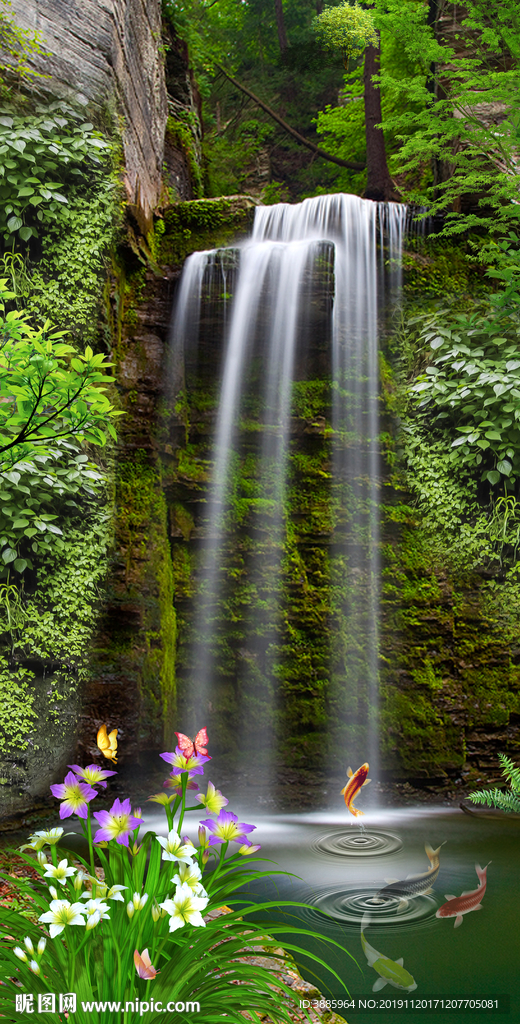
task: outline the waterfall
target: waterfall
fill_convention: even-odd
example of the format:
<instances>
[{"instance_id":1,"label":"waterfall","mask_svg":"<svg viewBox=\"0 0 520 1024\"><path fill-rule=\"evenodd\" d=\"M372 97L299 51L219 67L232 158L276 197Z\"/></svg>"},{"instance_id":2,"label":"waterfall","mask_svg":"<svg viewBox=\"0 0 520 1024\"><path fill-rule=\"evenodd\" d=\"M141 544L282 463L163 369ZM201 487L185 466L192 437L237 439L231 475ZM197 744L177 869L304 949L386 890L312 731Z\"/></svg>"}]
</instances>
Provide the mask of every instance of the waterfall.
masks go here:
<instances>
[{"instance_id":1,"label":"waterfall","mask_svg":"<svg viewBox=\"0 0 520 1024\"><path fill-rule=\"evenodd\" d=\"M399 204L377 204L348 194L311 198L300 204L256 208L252 237L235 248L195 253L186 261L178 291L171 329L171 385L174 403L186 389L185 366L194 361L211 304L221 298L218 329L223 333L218 403L210 458L211 476L201 522L193 637L183 727L197 729L215 714L215 688L226 674L223 662L231 657L222 632L223 606L232 599L233 583L225 569L226 537L231 513L241 521L232 479L237 460L250 460L253 469L248 480L255 523L249 525L261 538L261 557L249 558L246 540L242 562L234 572L236 578L262 610L262 620L244 610L245 638L237 654L260 681L254 697L243 689L238 670L227 670L235 689L220 696L229 716L260 737L265 764L273 759L277 724L283 717L281 648L284 625L282 560L290 518L289 463L293 444L291 407L293 383L313 348L313 327L317 306L325 304L321 317L330 341L328 381L331 409L330 498L335 568L330 580L331 604L338 633L331 642L328 691L323 697L323 708L330 721L330 744L357 763L369 759L377 773L378 688L379 527L378 382L378 313L383 301L396 301L401 285L400 257L407 209ZM209 324L205 350L219 343ZM239 424L246 417L248 436ZM317 280L324 295L317 300Z\"/></svg>"}]
</instances>

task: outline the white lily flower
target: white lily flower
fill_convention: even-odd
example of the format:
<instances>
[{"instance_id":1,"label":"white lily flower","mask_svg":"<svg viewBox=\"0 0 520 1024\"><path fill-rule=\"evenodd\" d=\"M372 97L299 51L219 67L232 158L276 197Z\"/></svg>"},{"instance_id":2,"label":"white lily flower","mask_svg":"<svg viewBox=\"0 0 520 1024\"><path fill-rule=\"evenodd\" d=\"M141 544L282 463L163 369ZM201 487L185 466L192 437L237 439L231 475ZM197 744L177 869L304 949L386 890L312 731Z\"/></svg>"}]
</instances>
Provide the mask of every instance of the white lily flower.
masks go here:
<instances>
[{"instance_id":1,"label":"white lily flower","mask_svg":"<svg viewBox=\"0 0 520 1024\"><path fill-rule=\"evenodd\" d=\"M111 916L108 913L109 909L109 905L102 900L104 899L97 897L99 898L91 899L83 906L89 918L95 914L99 914L99 919L108 918Z\"/></svg>"},{"instance_id":2,"label":"white lily flower","mask_svg":"<svg viewBox=\"0 0 520 1024\"><path fill-rule=\"evenodd\" d=\"M134 892L132 900L135 910L142 910L148 900L148 896L147 892L142 895L136 892Z\"/></svg>"},{"instance_id":3,"label":"white lily flower","mask_svg":"<svg viewBox=\"0 0 520 1024\"><path fill-rule=\"evenodd\" d=\"M76 873L76 868L70 866L69 868L67 859L62 859L56 867L52 864L48 863L45 867L45 872L44 877L56 879L60 884L64 885L67 879L67 878Z\"/></svg>"},{"instance_id":4,"label":"white lily flower","mask_svg":"<svg viewBox=\"0 0 520 1024\"><path fill-rule=\"evenodd\" d=\"M54 845L59 842L64 832L64 828L59 827L48 830L38 831L29 836L29 842L20 847L20 851L30 848L37 851L42 849L46 845Z\"/></svg>"},{"instance_id":5,"label":"white lily flower","mask_svg":"<svg viewBox=\"0 0 520 1024\"><path fill-rule=\"evenodd\" d=\"M209 898L194 895L189 885L185 883L177 887L173 899L168 899L159 905L170 915L169 930L171 933L187 924L191 924L195 926L206 926L201 913L207 906Z\"/></svg>"},{"instance_id":6,"label":"white lily flower","mask_svg":"<svg viewBox=\"0 0 520 1024\"><path fill-rule=\"evenodd\" d=\"M76 875L73 880L73 885L75 890L79 891L85 883L89 882L93 884L96 883L97 885L97 879L93 877L86 872L81 869L78 869ZM88 893L84 893L79 897L82 898L85 896L89 897L91 895Z\"/></svg>"},{"instance_id":7,"label":"white lily flower","mask_svg":"<svg viewBox=\"0 0 520 1024\"><path fill-rule=\"evenodd\" d=\"M87 918L86 925L86 931L92 930L99 923L101 919L101 915L99 911L95 911L94 913Z\"/></svg>"},{"instance_id":8,"label":"white lily flower","mask_svg":"<svg viewBox=\"0 0 520 1024\"><path fill-rule=\"evenodd\" d=\"M55 899L50 903L50 910L39 917L39 921L50 925L50 936L53 938L62 932L67 925L84 925L85 921L83 916L85 909L83 904L78 903L70 904L70 901Z\"/></svg>"},{"instance_id":9,"label":"white lily flower","mask_svg":"<svg viewBox=\"0 0 520 1024\"><path fill-rule=\"evenodd\" d=\"M205 891L200 881L202 874L197 864L191 864L179 863L179 867L178 872L171 880L175 885L179 886L184 884L188 885L195 895L206 895Z\"/></svg>"},{"instance_id":10,"label":"white lily flower","mask_svg":"<svg viewBox=\"0 0 520 1024\"><path fill-rule=\"evenodd\" d=\"M162 859L190 863L195 852L194 848L192 844L184 844L176 831L172 829L169 833L167 838L156 836L157 840L163 848Z\"/></svg>"},{"instance_id":11,"label":"white lily flower","mask_svg":"<svg viewBox=\"0 0 520 1024\"><path fill-rule=\"evenodd\" d=\"M129 887L116 884L114 885L107 891L103 893L103 899L109 899L124 902L124 897L120 894Z\"/></svg>"}]
</instances>

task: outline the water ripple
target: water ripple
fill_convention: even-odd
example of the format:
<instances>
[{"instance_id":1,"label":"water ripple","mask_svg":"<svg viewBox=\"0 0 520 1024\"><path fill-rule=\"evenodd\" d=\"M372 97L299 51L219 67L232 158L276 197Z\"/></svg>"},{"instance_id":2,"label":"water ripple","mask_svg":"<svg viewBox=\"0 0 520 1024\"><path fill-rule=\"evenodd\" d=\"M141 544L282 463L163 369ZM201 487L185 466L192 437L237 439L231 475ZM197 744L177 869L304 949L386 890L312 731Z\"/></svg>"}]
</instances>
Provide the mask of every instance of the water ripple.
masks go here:
<instances>
[{"instance_id":1,"label":"water ripple","mask_svg":"<svg viewBox=\"0 0 520 1024\"><path fill-rule=\"evenodd\" d=\"M402 840L397 836L385 831L373 829L368 830L364 829L346 831L346 828L336 828L316 834L311 842L311 850L316 854L330 858L357 857L377 856L394 854L402 849Z\"/></svg>"},{"instance_id":2,"label":"water ripple","mask_svg":"<svg viewBox=\"0 0 520 1024\"><path fill-rule=\"evenodd\" d=\"M363 882L356 886L330 887L306 896L306 902L310 905L303 911L306 920L313 925L323 925L323 913L341 923L360 924L364 915L369 914L372 923L388 925L416 922L433 915L438 905L435 899L430 896L422 896L411 899L406 907L399 910L400 898L389 897L379 902L374 901L378 889L377 885Z\"/></svg>"}]
</instances>

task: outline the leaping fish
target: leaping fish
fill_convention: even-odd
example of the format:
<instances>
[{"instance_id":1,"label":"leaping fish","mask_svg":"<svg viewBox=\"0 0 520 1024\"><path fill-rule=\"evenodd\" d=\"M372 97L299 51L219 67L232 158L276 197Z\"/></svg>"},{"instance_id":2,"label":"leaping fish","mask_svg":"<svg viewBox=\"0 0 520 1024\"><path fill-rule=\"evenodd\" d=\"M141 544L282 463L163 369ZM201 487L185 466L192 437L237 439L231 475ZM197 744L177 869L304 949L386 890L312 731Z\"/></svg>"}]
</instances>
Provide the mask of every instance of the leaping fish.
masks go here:
<instances>
[{"instance_id":1,"label":"leaping fish","mask_svg":"<svg viewBox=\"0 0 520 1024\"><path fill-rule=\"evenodd\" d=\"M428 870L420 874L407 876L405 880L391 879L385 879L389 884L377 892L371 902L378 903L384 901L385 897L397 896L401 899L397 910L403 910L408 904L409 899L428 894L432 891L432 887L437 878L440 866L439 854L443 843L435 851L427 842L424 848L430 862Z\"/></svg>"},{"instance_id":2,"label":"leaping fish","mask_svg":"<svg viewBox=\"0 0 520 1024\"><path fill-rule=\"evenodd\" d=\"M364 763L354 774L350 766L347 770L347 775L349 780L341 792L344 796L345 803L347 808L354 817L360 816L365 813L353 806L353 801L360 789L364 786L368 784L371 780L367 778L369 767L369 763Z\"/></svg>"},{"instance_id":3,"label":"leaping fish","mask_svg":"<svg viewBox=\"0 0 520 1024\"><path fill-rule=\"evenodd\" d=\"M463 892L459 898L452 895L446 894L445 898L448 901L440 907L436 913L436 918L448 918L455 917L454 929L458 927L462 924L463 914L481 909L481 902L486 891L487 881L487 870L488 864L483 870L479 865L475 865L475 869L479 880L479 885L475 890Z\"/></svg>"},{"instance_id":4,"label":"leaping fish","mask_svg":"<svg viewBox=\"0 0 520 1024\"><path fill-rule=\"evenodd\" d=\"M379 977L373 985L372 990L377 992L389 984L395 988L408 992L412 992L417 988L417 984L411 974L405 969L402 957L394 961L375 950L367 941L364 935L364 929L370 924L370 919L366 914L361 921L361 943L369 966L373 967Z\"/></svg>"}]
</instances>

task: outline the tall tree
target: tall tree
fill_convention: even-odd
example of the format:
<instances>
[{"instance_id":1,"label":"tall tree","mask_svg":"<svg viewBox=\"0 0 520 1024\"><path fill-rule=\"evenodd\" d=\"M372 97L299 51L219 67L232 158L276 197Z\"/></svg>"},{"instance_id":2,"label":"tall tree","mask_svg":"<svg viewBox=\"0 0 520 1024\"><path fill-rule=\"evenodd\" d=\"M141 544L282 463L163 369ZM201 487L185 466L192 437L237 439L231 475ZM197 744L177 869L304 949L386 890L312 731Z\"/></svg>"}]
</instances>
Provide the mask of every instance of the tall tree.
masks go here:
<instances>
[{"instance_id":1,"label":"tall tree","mask_svg":"<svg viewBox=\"0 0 520 1024\"><path fill-rule=\"evenodd\" d=\"M284 17L282 0L274 0L278 37L281 54L282 53L283 55L288 48L287 34L286 33Z\"/></svg>"},{"instance_id":2,"label":"tall tree","mask_svg":"<svg viewBox=\"0 0 520 1024\"><path fill-rule=\"evenodd\" d=\"M346 1L335 8L327 8L314 21L317 34L328 47L342 50L344 66L348 70L351 60L359 57L365 51L363 77L364 87L367 178L365 193L366 198L382 201L394 198L396 190L388 169L383 131L380 126L382 119L381 96L378 78L380 67L380 35L376 28L371 10L362 9L357 3L352 6Z\"/></svg>"},{"instance_id":3,"label":"tall tree","mask_svg":"<svg viewBox=\"0 0 520 1024\"><path fill-rule=\"evenodd\" d=\"M381 92L376 80L380 70L380 56L379 33L377 45L369 44L365 50L363 79L364 83L365 127L367 171L367 180L365 190L365 197L377 201L387 201L395 196L396 190L388 168L383 130L380 126L382 121Z\"/></svg>"}]
</instances>

